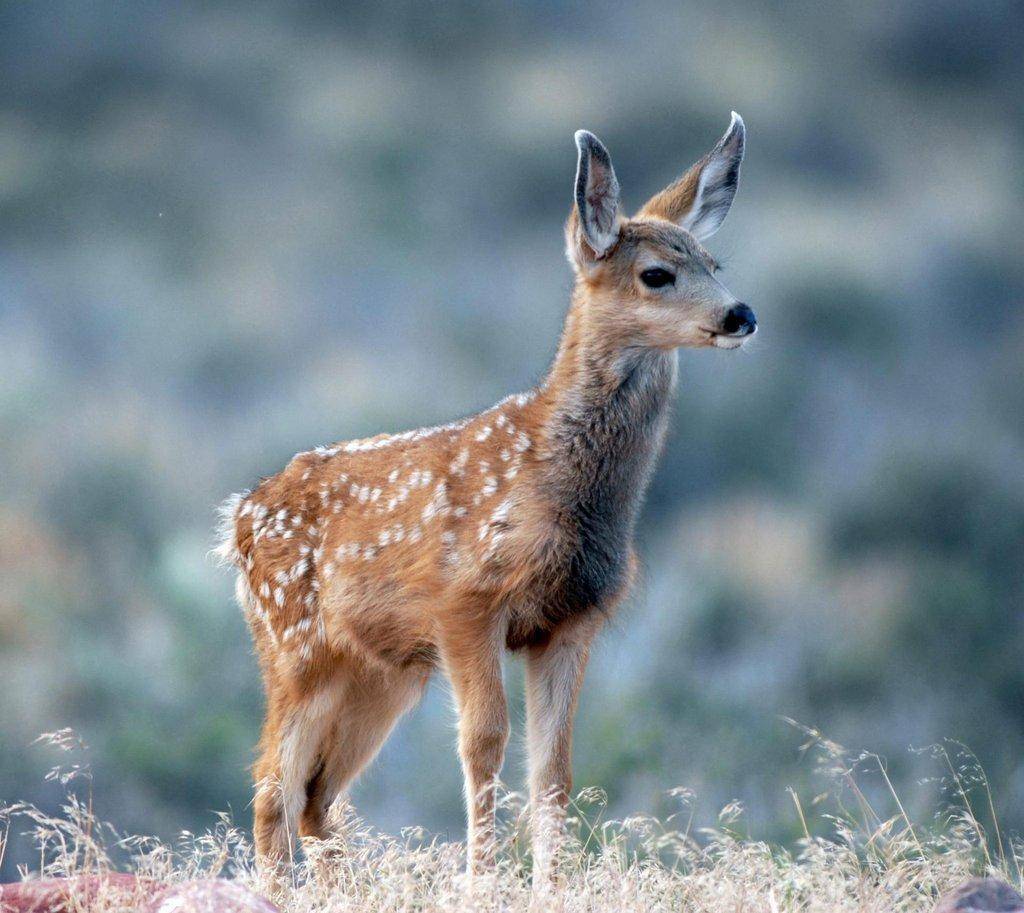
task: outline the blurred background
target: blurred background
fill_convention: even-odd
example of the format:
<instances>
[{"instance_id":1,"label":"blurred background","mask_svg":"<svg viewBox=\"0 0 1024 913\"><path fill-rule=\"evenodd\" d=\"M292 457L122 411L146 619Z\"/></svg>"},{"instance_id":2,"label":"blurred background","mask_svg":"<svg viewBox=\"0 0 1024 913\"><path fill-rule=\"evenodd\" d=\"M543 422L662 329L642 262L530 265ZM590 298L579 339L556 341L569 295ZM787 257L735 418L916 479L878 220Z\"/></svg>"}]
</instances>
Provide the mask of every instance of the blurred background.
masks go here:
<instances>
[{"instance_id":1,"label":"blurred background","mask_svg":"<svg viewBox=\"0 0 1024 913\"><path fill-rule=\"evenodd\" d=\"M229 575L208 560L216 504L315 444L451 420L539 381L553 355L571 284L561 239L576 164L572 132L585 125L610 146L627 205L637 207L713 145L736 108L748 123L747 155L736 206L709 248L725 261L727 286L756 308L762 331L745 352L684 352L674 422L641 525L644 582L596 651L577 728L576 784L606 787L614 814L665 813L670 786L696 790L698 824L739 799L752 835L786 841L800 833L787 785L810 797L819 788L790 716L851 747L881 751L906 802L920 811L936 801L919 748L947 736L969 744L987 768L1004 828L1024 829L1024 122L1021 6L1007 2L719 3L281 3L5 3L0 15L0 799L55 804L61 788L42 779L55 755L30 743L42 731L72 725L90 745L95 810L124 830L165 835L206 828L221 809L249 826L250 765L262 707L257 671ZM461 785L448 692L437 681L354 791L358 810L387 831L413 824L462 839ZM516 734L521 733L520 668L509 662ZM522 784L521 739L514 740L504 777Z\"/></svg>"}]
</instances>

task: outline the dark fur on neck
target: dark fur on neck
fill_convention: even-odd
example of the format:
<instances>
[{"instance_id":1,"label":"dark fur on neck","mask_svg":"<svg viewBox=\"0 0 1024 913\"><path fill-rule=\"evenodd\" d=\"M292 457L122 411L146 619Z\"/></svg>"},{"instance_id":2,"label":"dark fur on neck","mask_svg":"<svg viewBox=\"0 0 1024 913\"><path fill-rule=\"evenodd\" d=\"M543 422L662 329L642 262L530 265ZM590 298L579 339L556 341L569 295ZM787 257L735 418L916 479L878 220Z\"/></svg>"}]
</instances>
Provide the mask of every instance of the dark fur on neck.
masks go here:
<instances>
[{"instance_id":1,"label":"dark fur on neck","mask_svg":"<svg viewBox=\"0 0 1024 913\"><path fill-rule=\"evenodd\" d=\"M542 609L545 621L552 626L576 614L606 605L627 585L630 568L630 549L635 523L666 428L669 400L676 374L676 354L636 348L619 354L611 361L582 352L576 382L560 392L547 425L551 464L546 487L567 544L558 580Z\"/></svg>"}]
</instances>

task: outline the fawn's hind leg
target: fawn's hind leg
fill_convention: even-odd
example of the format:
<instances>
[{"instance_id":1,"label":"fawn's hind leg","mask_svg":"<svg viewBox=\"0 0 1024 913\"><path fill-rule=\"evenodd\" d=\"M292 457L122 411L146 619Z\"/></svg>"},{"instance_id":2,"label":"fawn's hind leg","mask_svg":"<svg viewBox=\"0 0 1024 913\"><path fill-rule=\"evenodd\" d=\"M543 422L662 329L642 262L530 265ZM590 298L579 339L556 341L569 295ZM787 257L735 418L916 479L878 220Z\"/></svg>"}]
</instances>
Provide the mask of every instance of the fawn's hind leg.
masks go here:
<instances>
[{"instance_id":1,"label":"fawn's hind leg","mask_svg":"<svg viewBox=\"0 0 1024 913\"><path fill-rule=\"evenodd\" d=\"M418 701L429 676L429 670L419 667L385 672L347 673L334 684L334 701L330 726L324 731L318 752L319 764L308 784L300 828L300 835L321 838L329 835L325 816L332 803L343 794L362 769L374 758L398 719Z\"/></svg>"},{"instance_id":2,"label":"fawn's hind leg","mask_svg":"<svg viewBox=\"0 0 1024 913\"><path fill-rule=\"evenodd\" d=\"M290 858L293 838L298 832L300 820L306 801L307 785L314 779L320 760L319 754L325 733L331 724L332 695L322 690L304 695L297 700L276 691L268 692L268 708L261 741L262 753L255 766L254 833L257 857L261 864L274 865Z\"/></svg>"}]
</instances>

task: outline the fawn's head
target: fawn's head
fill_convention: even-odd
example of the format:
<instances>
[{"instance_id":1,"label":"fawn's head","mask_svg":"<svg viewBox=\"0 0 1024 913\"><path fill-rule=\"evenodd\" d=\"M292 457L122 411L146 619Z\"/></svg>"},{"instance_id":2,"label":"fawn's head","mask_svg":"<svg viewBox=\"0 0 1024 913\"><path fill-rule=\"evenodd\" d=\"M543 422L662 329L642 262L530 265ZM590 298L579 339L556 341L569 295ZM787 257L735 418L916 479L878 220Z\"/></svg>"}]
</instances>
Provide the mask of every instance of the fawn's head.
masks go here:
<instances>
[{"instance_id":1,"label":"fawn's head","mask_svg":"<svg viewBox=\"0 0 1024 913\"><path fill-rule=\"evenodd\" d=\"M742 119L734 112L729 128L715 146L676 181L648 201L632 219L620 213L619 187L608 152L595 135L581 129L575 136L579 152L574 204L566 226L567 254L575 270L585 306L596 316L603 328L616 333L626 344L663 349L710 346L736 349L757 330L753 311L733 296L716 278L717 263L699 243L715 232L724 220L736 193L746 134Z\"/></svg>"}]
</instances>

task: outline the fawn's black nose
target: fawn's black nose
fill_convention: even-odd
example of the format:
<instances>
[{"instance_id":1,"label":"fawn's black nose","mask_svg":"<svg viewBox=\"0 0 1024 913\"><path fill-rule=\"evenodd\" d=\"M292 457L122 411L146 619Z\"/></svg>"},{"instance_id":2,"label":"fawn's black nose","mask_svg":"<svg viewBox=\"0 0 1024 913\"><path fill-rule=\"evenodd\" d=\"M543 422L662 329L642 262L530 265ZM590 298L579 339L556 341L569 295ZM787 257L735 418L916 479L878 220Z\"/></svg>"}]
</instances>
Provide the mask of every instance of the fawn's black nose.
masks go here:
<instances>
[{"instance_id":1,"label":"fawn's black nose","mask_svg":"<svg viewBox=\"0 0 1024 913\"><path fill-rule=\"evenodd\" d=\"M754 333L757 327L756 317L751 308L744 303L738 303L728 311L723 321L722 327L725 334L742 336Z\"/></svg>"}]
</instances>

